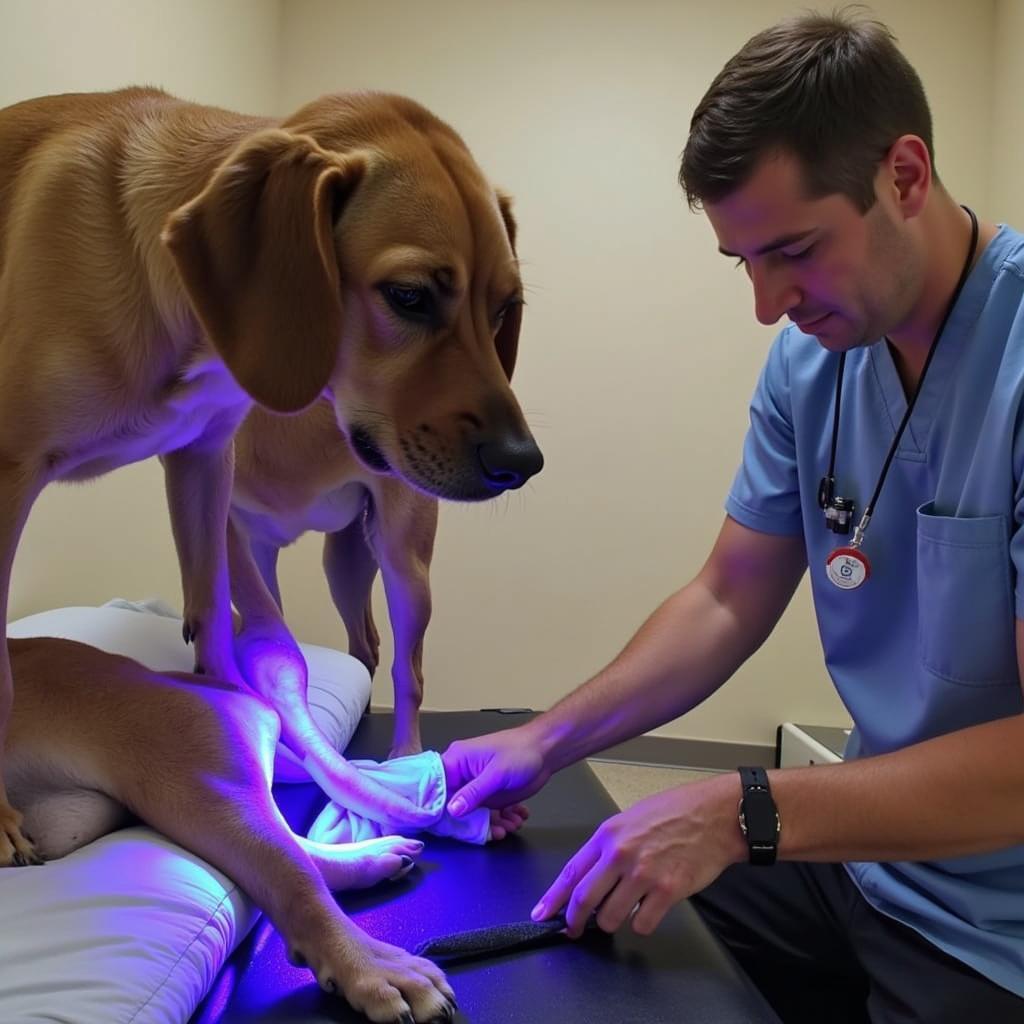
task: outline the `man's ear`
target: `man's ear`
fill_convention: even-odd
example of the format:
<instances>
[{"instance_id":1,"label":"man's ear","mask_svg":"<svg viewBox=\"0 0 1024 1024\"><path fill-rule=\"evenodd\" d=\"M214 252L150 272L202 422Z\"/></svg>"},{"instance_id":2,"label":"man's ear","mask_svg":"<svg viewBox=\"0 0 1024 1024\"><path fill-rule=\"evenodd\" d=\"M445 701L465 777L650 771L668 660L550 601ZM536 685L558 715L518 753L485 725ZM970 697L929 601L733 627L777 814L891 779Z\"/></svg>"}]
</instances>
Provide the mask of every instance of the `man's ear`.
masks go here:
<instances>
[{"instance_id":1,"label":"man's ear","mask_svg":"<svg viewBox=\"0 0 1024 1024\"><path fill-rule=\"evenodd\" d=\"M898 207L905 219L912 219L920 214L930 193L933 181L932 163L925 143L918 135L908 134L900 137L892 145L883 161L883 167Z\"/></svg>"},{"instance_id":2,"label":"man's ear","mask_svg":"<svg viewBox=\"0 0 1024 1024\"><path fill-rule=\"evenodd\" d=\"M522 303L516 303L506 314L495 340L498 357L507 378L511 380L515 365L522 317ZM512 201L510 196L500 191L497 194L499 208L513 254L517 256L516 247L517 225L511 211Z\"/></svg>"},{"instance_id":3,"label":"man's ear","mask_svg":"<svg viewBox=\"0 0 1024 1024\"><path fill-rule=\"evenodd\" d=\"M327 385L336 363L342 324L341 285L333 237L334 220L364 175L367 160L360 154L340 156L322 149L312 138L269 129L245 140L216 170L203 192L170 215L161 237L171 254L191 306L219 355L242 388L260 404L276 412L297 412L314 401Z\"/></svg>"}]
</instances>

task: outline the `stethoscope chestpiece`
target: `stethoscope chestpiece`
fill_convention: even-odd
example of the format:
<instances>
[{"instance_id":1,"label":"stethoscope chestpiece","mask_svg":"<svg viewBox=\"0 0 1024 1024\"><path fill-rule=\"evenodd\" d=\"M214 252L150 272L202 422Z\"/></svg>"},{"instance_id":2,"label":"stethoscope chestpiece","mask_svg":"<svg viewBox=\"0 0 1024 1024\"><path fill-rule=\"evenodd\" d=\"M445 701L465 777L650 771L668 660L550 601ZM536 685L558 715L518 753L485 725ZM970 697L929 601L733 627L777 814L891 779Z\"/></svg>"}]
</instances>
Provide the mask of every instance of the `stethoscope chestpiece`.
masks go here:
<instances>
[{"instance_id":1,"label":"stethoscope chestpiece","mask_svg":"<svg viewBox=\"0 0 1024 1024\"><path fill-rule=\"evenodd\" d=\"M835 480L832 475L823 476L819 485L818 496L818 503L825 513L825 524L827 529L838 534L849 534L855 512L855 502L851 499L836 496L834 492L835 486Z\"/></svg>"},{"instance_id":2,"label":"stethoscope chestpiece","mask_svg":"<svg viewBox=\"0 0 1024 1024\"><path fill-rule=\"evenodd\" d=\"M855 502L851 499L840 497L834 497L829 505L825 509L825 519L826 527L834 533L841 534L849 534L855 513Z\"/></svg>"}]
</instances>

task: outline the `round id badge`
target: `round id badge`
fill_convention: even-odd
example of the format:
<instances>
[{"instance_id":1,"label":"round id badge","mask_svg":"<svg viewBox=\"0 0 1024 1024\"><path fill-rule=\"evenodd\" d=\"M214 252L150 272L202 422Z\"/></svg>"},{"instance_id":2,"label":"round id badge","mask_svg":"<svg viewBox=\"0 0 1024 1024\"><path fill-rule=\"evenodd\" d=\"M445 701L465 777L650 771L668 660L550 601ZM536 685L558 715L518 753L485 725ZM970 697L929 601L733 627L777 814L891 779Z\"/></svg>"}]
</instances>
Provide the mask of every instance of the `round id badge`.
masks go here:
<instances>
[{"instance_id":1,"label":"round id badge","mask_svg":"<svg viewBox=\"0 0 1024 1024\"><path fill-rule=\"evenodd\" d=\"M851 590L860 587L870 575L870 565L868 559L858 548L847 546L835 549L829 556L826 562L826 572L829 579L835 586L845 590Z\"/></svg>"}]
</instances>

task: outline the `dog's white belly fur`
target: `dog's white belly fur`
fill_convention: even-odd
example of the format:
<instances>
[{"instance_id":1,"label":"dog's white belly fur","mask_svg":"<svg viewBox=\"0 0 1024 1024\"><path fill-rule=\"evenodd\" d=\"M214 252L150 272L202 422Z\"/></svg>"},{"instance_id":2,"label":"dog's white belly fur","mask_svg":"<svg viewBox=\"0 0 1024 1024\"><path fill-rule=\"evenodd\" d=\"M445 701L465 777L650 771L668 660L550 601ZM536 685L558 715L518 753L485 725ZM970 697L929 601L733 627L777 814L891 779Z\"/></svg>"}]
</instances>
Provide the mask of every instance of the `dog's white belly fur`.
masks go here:
<instances>
[{"instance_id":1,"label":"dog's white belly fur","mask_svg":"<svg viewBox=\"0 0 1024 1024\"><path fill-rule=\"evenodd\" d=\"M363 511L366 505L367 491L360 483L352 482L341 486L299 509L289 510L272 510L258 502L235 496L235 514L240 514L251 537L277 547L286 547L308 531L332 533L349 526Z\"/></svg>"},{"instance_id":2,"label":"dog's white belly fur","mask_svg":"<svg viewBox=\"0 0 1024 1024\"><path fill-rule=\"evenodd\" d=\"M120 466L183 448L210 434L225 438L231 435L251 406L251 401L221 363L209 360L205 365L196 367L148 407L91 440L80 448L55 453L52 459L55 478L62 480L81 480L100 475Z\"/></svg>"},{"instance_id":3,"label":"dog's white belly fur","mask_svg":"<svg viewBox=\"0 0 1024 1024\"><path fill-rule=\"evenodd\" d=\"M12 800L24 815L24 829L32 838L40 855L47 860L61 857L86 844L123 826L132 818L123 805L82 778L76 768L51 754L47 756L19 756L5 759L4 766Z\"/></svg>"}]
</instances>

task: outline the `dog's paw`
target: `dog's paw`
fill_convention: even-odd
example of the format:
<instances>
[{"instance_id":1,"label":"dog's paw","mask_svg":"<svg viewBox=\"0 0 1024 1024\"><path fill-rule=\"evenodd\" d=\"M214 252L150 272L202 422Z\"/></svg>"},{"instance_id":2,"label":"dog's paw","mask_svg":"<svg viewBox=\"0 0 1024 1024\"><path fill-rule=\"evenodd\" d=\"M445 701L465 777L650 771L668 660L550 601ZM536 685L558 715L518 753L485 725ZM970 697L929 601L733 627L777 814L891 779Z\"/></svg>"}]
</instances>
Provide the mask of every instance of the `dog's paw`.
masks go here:
<instances>
[{"instance_id":1,"label":"dog's paw","mask_svg":"<svg viewBox=\"0 0 1024 1024\"><path fill-rule=\"evenodd\" d=\"M417 858L424 848L423 841L399 836L387 836L352 843L338 844L318 843L301 838L300 843L311 857L331 891L338 891L367 888L386 880L395 881L401 879L411 871Z\"/></svg>"},{"instance_id":2,"label":"dog's paw","mask_svg":"<svg viewBox=\"0 0 1024 1024\"><path fill-rule=\"evenodd\" d=\"M455 996L440 968L430 961L366 936L355 951L351 950L336 965L345 969L332 969L335 965L324 963L316 973L320 986L327 991L342 994L354 1008L379 1024L426 1024L430 1022L452 1020L456 1010Z\"/></svg>"},{"instance_id":3,"label":"dog's paw","mask_svg":"<svg viewBox=\"0 0 1024 1024\"><path fill-rule=\"evenodd\" d=\"M0 803L0 867L38 865L42 864L43 860L38 854L32 841L21 829L22 815L5 803Z\"/></svg>"}]
</instances>

